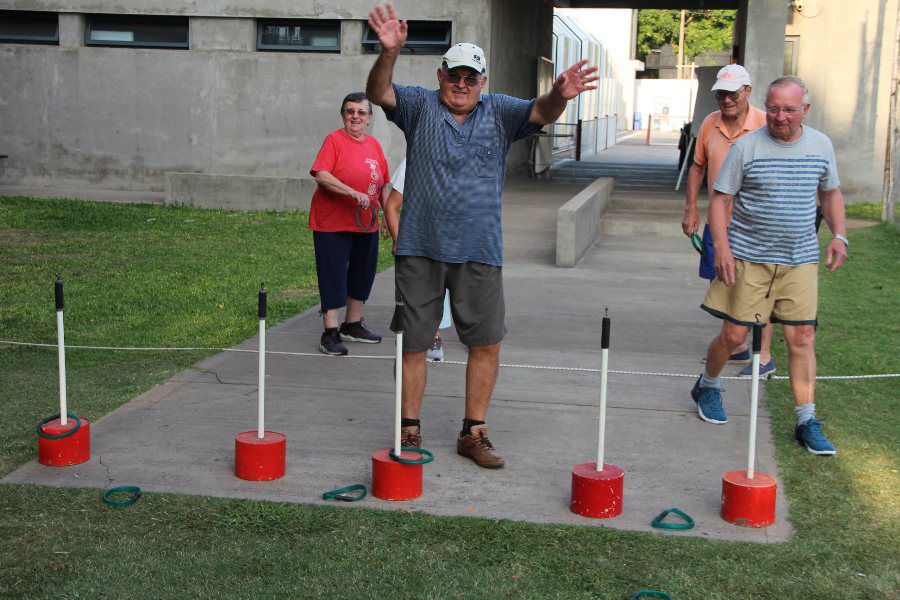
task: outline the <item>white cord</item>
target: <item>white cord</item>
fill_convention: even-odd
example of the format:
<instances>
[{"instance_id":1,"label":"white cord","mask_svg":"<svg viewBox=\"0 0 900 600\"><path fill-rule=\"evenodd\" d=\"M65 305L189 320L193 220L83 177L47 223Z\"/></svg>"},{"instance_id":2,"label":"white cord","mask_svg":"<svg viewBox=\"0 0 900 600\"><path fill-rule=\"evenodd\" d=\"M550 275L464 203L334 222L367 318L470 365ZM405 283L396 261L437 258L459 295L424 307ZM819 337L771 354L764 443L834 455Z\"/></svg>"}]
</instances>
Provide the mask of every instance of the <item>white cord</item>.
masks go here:
<instances>
[{"instance_id":1,"label":"white cord","mask_svg":"<svg viewBox=\"0 0 900 600\"><path fill-rule=\"evenodd\" d=\"M91 350L132 351L213 351L258 354L258 350L230 348L206 347L126 347L71 345L65 345L65 348ZM506 368L595 373L600 373L601 369L593 368L567 367L544 365L514 364L500 363L499 367ZM817 375L816 380L839 380L893 378L900 377L900 373L889 373L885 374L841 375ZM698 374L620 370L608 369L608 373L615 374L644 376L696 378ZM271 355L334 358L320 353L310 353L266 350L265 355ZM0 345L58 348L56 344L25 342L8 340L0 340ZM379 360L394 360L394 356L353 356L340 357L344 359ZM446 361L437 361L449 365L468 365L463 361ZM768 380L789 380L788 376L769 375ZM749 380L745 377L723 376L722 379L739 380Z\"/></svg>"}]
</instances>

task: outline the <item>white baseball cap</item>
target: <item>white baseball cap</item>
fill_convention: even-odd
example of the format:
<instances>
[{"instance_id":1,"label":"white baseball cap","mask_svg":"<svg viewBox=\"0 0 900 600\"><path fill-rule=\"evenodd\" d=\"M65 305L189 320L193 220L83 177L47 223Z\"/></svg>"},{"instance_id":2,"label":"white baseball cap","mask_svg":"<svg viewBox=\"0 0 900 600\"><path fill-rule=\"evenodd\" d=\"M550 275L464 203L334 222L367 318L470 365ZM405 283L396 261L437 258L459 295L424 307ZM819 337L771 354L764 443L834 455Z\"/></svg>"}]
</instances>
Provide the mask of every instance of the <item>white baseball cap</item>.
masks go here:
<instances>
[{"instance_id":1,"label":"white baseball cap","mask_svg":"<svg viewBox=\"0 0 900 600\"><path fill-rule=\"evenodd\" d=\"M452 69L460 67L468 67L482 74L486 72L486 60L484 51L479 47L470 43L458 43L451 47L443 56L442 61L447 63L447 68Z\"/></svg>"},{"instance_id":2,"label":"white baseball cap","mask_svg":"<svg viewBox=\"0 0 900 600\"><path fill-rule=\"evenodd\" d=\"M730 64L719 70L715 84L712 86L711 91L722 90L733 92L738 90L745 85L751 85L751 81L749 73L743 66L735 64Z\"/></svg>"}]
</instances>

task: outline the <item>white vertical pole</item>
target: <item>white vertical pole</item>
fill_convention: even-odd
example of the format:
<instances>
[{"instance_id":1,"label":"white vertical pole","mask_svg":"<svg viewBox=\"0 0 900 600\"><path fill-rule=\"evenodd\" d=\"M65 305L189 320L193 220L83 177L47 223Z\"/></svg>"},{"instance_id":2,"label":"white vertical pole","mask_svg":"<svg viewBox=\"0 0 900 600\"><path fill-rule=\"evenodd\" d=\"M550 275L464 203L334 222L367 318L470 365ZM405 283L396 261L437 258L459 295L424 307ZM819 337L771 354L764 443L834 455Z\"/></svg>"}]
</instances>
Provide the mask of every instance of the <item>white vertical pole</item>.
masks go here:
<instances>
[{"instance_id":1,"label":"white vertical pole","mask_svg":"<svg viewBox=\"0 0 900 600\"><path fill-rule=\"evenodd\" d=\"M757 417L758 394L759 372L760 358L759 353L757 350L752 356L752 369L751 390L749 439L747 479L754 479L755 449L756 425Z\"/></svg>"},{"instance_id":2,"label":"white vertical pole","mask_svg":"<svg viewBox=\"0 0 900 600\"><path fill-rule=\"evenodd\" d=\"M601 380L600 387L599 420L598 448L596 468L598 472L604 470L605 421L606 413L607 380L608 372L608 354L611 324L608 307L605 307L604 317L602 318L601 341Z\"/></svg>"},{"instance_id":3,"label":"white vertical pole","mask_svg":"<svg viewBox=\"0 0 900 600\"><path fill-rule=\"evenodd\" d=\"M405 310L404 303L398 302L395 308L395 317L394 322L396 334L395 347L395 421L394 454L399 457L402 453L401 436L402 387L403 341L403 337Z\"/></svg>"},{"instance_id":4,"label":"white vertical pole","mask_svg":"<svg viewBox=\"0 0 900 600\"><path fill-rule=\"evenodd\" d=\"M605 423L607 385L608 349L601 349L601 380L599 412L599 434L598 438L597 471L603 471L604 465Z\"/></svg>"},{"instance_id":5,"label":"white vertical pole","mask_svg":"<svg viewBox=\"0 0 900 600\"><path fill-rule=\"evenodd\" d=\"M63 314L62 309L56 312L57 320L58 350L59 387L60 407L60 421L63 426L67 425L66 369L65 360L64 329Z\"/></svg>"},{"instance_id":6,"label":"white vertical pole","mask_svg":"<svg viewBox=\"0 0 900 600\"><path fill-rule=\"evenodd\" d=\"M264 411L264 397L265 375L265 354L266 350L265 337L265 318L259 319L259 365L258 404L258 438L261 439L265 437Z\"/></svg>"},{"instance_id":7,"label":"white vertical pole","mask_svg":"<svg viewBox=\"0 0 900 600\"><path fill-rule=\"evenodd\" d=\"M754 479L755 451L755 443L757 418L759 375L762 325L758 324L753 326L752 351L752 367L750 409L749 440L747 478Z\"/></svg>"},{"instance_id":8,"label":"white vertical pole","mask_svg":"<svg viewBox=\"0 0 900 600\"><path fill-rule=\"evenodd\" d=\"M266 293L263 282L261 282L258 297L259 339L258 374L259 381L258 386L258 439L263 439L265 436L265 415L264 402L265 380L265 354L266 350L265 341L265 322L267 311L267 304Z\"/></svg>"},{"instance_id":9,"label":"white vertical pole","mask_svg":"<svg viewBox=\"0 0 900 600\"><path fill-rule=\"evenodd\" d=\"M395 423L394 452L396 456L401 456L401 426L402 396L402 351L403 331L397 331L395 353Z\"/></svg>"}]
</instances>

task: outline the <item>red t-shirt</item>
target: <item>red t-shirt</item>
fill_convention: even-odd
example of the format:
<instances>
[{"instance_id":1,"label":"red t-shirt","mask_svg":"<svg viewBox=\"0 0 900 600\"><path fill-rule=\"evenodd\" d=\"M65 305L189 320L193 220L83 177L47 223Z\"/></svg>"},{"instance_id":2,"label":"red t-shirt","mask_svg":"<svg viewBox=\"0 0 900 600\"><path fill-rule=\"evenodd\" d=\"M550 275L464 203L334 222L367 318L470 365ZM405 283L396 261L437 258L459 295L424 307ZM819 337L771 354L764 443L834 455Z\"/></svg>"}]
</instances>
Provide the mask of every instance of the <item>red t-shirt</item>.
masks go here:
<instances>
[{"instance_id":1,"label":"red t-shirt","mask_svg":"<svg viewBox=\"0 0 900 600\"><path fill-rule=\"evenodd\" d=\"M366 135L361 139L352 138L344 129L337 129L326 137L314 163L309 172L314 178L317 171L328 171L340 181L357 191L367 193L372 203L369 210L361 210L360 221L366 226L372 219L371 208L378 209L382 187L390 181L387 161L380 144L373 136ZM356 219L357 201L349 196L334 194L318 185L312 199L309 226L312 230L330 232L343 231L372 233L378 231L377 220L369 230L361 230Z\"/></svg>"}]
</instances>

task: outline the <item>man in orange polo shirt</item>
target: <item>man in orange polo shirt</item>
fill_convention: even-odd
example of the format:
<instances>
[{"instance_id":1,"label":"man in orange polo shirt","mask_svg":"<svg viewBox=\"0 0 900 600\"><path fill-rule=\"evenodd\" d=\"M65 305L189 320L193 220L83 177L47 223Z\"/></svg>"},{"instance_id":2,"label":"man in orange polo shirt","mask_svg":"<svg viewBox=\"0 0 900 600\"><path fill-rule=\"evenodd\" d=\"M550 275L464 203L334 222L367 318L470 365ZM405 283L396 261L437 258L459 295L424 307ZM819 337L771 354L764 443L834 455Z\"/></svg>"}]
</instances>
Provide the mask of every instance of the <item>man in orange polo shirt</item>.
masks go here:
<instances>
[{"instance_id":1,"label":"man in orange polo shirt","mask_svg":"<svg viewBox=\"0 0 900 600\"><path fill-rule=\"evenodd\" d=\"M746 134L766 125L766 112L750 105L751 81L749 74L743 66L732 64L721 68L711 89L715 94L719 110L713 112L703 120L697 138L693 163L689 169L686 191L686 198L682 228L685 235L690 236L698 231L700 222L697 206L697 200L705 170L708 190L712 190L720 168L733 143ZM760 362L760 374L767 376L775 371L775 365L770 353L770 349L773 327L771 323L764 329ZM700 261L709 268L701 268L701 277L715 279L713 248L708 228L705 224L703 234L704 255ZM729 362L747 362L750 358L749 349L745 347L729 357ZM749 373L749 365L741 374Z\"/></svg>"}]
</instances>

